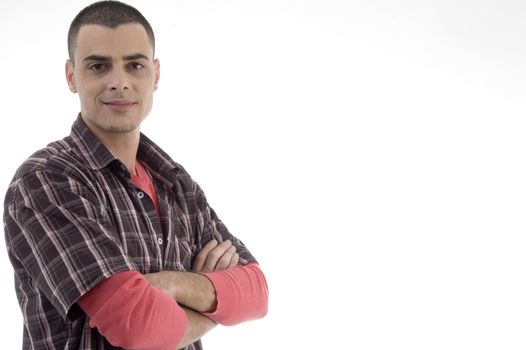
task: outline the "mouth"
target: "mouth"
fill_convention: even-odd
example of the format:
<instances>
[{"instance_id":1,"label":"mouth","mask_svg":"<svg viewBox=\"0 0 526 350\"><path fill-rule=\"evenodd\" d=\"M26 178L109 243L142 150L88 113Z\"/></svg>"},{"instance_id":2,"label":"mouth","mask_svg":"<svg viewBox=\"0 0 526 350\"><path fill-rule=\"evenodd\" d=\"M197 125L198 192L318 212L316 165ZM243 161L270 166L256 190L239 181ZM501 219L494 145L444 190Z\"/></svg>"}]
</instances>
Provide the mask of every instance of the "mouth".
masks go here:
<instances>
[{"instance_id":1,"label":"mouth","mask_svg":"<svg viewBox=\"0 0 526 350\"><path fill-rule=\"evenodd\" d=\"M115 112L125 112L131 109L131 108L137 103L131 100L119 99L117 100L112 100L104 101L103 104L105 105L111 110Z\"/></svg>"}]
</instances>

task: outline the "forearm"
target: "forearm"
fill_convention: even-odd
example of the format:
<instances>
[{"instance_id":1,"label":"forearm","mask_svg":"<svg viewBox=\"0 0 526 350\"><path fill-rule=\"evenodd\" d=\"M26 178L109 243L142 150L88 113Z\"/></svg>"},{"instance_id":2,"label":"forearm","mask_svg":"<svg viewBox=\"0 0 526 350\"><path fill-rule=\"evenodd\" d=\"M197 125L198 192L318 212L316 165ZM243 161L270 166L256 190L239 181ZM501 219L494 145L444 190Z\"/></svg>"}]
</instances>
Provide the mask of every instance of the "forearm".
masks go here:
<instances>
[{"instance_id":1,"label":"forearm","mask_svg":"<svg viewBox=\"0 0 526 350\"><path fill-rule=\"evenodd\" d=\"M197 273L173 271L162 271L157 273L147 274L145 276L148 281L155 286L165 291L173 297L178 303L198 312L209 312L215 309L217 302L214 286L208 278L202 275Z\"/></svg>"},{"instance_id":2,"label":"forearm","mask_svg":"<svg viewBox=\"0 0 526 350\"><path fill-rule=\"evenodd\" d=\"M261 318L266 315L268 308L268 289L265 277L257 264L253 263L245 266L239 265L233 268L223 271L201 274L182 272L165 271L146 275L147 279L154 285L168 292L178 303L201 313L222 325L234 325L242 322Z\"/></svg>"},{"instance_id":3,"label":"forearm","mask_svg":"<svg viewBox=\"0 0 526 350\"><path fill-rule=\"evenodd\" d=\"M189 308L183 307L183 309L186 313L188 321L188 325L185 333L181 341L178 345L177 349L181 349L188 345L193 343L198 340L217 325L214 321Z\"/></svg>"}]
</instances>

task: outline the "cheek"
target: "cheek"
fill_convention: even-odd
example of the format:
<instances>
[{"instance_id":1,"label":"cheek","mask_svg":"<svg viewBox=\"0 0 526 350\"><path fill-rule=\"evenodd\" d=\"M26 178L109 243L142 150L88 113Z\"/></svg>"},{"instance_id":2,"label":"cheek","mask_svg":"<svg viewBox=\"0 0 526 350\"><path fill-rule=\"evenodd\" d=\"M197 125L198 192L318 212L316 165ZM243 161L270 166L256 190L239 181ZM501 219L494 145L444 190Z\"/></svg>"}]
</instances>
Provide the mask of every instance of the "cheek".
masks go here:
<instances>
[{"instance_id":1,"label":"cheek","mask_svg":"<svg viewBox=\"0 0 526 350\"><path fill-rule=\"evenodd\" d=\"M150 110L151 111L153 104L153 92L146 93L148 94L143 95L143 108L145 115L149 114Z\"/></svg>"},{"instance_id":2,"label":"cheek","mask_svg":"<svg viewBox=\"0 0 526 350\"><path fill-rule=\"evenodd\" d=\"M143 101L143 103L148 104L146 103L151 103L151 102L153 98L153 93L154 89L152 88L153 86L153 82L152 85L143 85L141 89L142 93L141 94Z\"/></svg>"},{"instance_id":3,"label":"cheek","mask_svg":"<svg viewBox=\"0 0 526 350\"><path fill-rule=\"evenodd\" d=\"M146 109L150 110L152 108L153 100L153 94L150 93L144 97L144 104Z\"/></svg>"},{"instance_id":4,"label":"cheek","mask_svg":"<svg viewBox=\"0 0 526 350\"><path fill-rule=\"evenodd\" d=\"M78 82L77 89L80 96L81 94L81 99L88 103L93 103L96 99L100 94L101 86L101 82L96 82L89 79L80 79Z\"/></svg>"}]
</instances>

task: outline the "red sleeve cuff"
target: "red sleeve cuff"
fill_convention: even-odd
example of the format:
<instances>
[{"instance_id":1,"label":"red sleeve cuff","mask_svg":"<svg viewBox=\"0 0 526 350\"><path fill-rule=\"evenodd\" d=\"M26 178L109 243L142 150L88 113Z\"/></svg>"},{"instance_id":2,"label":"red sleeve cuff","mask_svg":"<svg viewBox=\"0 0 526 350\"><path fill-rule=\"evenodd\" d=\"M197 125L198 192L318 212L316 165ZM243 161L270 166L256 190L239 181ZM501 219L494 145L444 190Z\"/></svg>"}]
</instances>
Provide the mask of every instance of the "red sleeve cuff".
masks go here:
<instances>
[{"instance_id":1,"label":"red sleeve cuff","mask_svg":"<svg viewBox=\"0 0 526 350\"><path fill-rule=\"evenodd\" d=\"M203 314L218 323L227 326L234 325L245 321L252 320L264 317L268 310L268 287L262 271L256 263L252 263L244 266L239 265L231 269L219 272L203 273L210 280L214 287L216 292L217 306L215 311Z\"/></svg>"}]
</instances>

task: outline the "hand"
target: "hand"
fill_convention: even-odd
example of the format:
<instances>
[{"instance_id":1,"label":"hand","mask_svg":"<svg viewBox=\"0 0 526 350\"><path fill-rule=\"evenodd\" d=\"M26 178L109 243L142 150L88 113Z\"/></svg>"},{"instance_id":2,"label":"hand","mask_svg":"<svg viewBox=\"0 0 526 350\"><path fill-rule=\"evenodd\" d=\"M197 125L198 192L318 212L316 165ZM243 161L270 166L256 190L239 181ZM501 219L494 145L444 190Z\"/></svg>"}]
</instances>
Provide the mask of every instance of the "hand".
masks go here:
<instances>
[{"instance_id":1,"label":"hand","mask_svg":"<svg viewBox=\"0 0 526 350\"><path fill-rule=\"evenodd\" d=\"M196 257L192 268L192 272L211 272L222 271L236 266L239 262L239 255L236 251L236 248L229 239L219 244L215 239L206 244Z\"/></svg>"}]
</instances>

